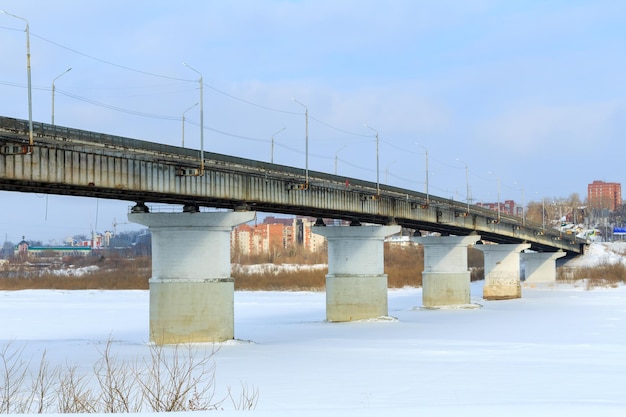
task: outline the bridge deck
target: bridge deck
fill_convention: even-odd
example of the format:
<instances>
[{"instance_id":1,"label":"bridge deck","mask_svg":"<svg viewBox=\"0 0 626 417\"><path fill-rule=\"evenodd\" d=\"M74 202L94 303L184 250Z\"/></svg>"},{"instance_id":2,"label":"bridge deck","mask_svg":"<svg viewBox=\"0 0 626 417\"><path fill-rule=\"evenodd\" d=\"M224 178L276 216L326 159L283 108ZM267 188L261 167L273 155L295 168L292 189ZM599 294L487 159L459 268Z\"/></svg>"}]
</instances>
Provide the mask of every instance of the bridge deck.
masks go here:
<instances>
[{"instance_id":1,"label":"bridge deck","mask_svg":"<svg viewBox=\"0 0 626 417\"><path fill-rule=\"evenodd\" d=\"M309 170L309 183L305 184L305 170L204 151L204 173L200 172L200 151L196 150L34 122L34 146L29 150L29 121L0 117L0 190L83 196L155 203L184 204L223 208L245 208L258 211L346 219L379 224L396 223L411 229L458 235L477 233L485 240L496 243L530 243L532 249L540 251L564 250L571 254L583 253L586 241L525 221L516 216L500 215L491 210L466 204L448 199L432 196L406 189L381 185L379 195L375 183Z\"/></svg>"}]
</instances>

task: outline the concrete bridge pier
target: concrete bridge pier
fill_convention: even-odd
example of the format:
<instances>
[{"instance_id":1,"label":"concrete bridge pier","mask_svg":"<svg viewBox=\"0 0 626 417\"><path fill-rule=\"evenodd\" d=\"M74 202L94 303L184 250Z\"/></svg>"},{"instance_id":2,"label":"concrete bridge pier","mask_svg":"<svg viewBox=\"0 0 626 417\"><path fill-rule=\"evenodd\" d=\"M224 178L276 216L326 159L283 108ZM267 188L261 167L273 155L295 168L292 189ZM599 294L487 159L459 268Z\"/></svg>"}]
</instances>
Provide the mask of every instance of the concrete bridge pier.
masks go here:
<instances>
[{"instance_id":1,"label":"concrete bridge pier","mask_svg":"<svg viewBox=\"0 0 626 417\"><path fill-rule=\"evenodd\" d=\"M521 298L520 269L520 252L530 247L532 245L523 243L525 244L499 244L477 245L476 248L482 251L484 255L484 267L485 281L483 291L483 298L487 300L497 300Z\"/></svg>"},{"instance_id":2,"label":"concrete bridge pier","mask_svg":"<svg viewBox=\"0 0 626 417\"><path fill-rule=\"evenodd\" d=\"M193 210L180 213L148 213L138 209L128 215L128 221L148 226L152 236L152 276L149 283L150 291L150 340L158 345L198 342L220 342L234 338L234 282L231 276L230 249L230 236L233 226L254 220L255 212L197 212Z\"/></svg>"},{"instance_id":3,"label":"concrete bridge pier","mask_svg":"<svg viewBox=\"0 0 626 417\"><path fill-rule=\"evenodd\" d=\"M474 244L481 238L477 234L468 236L434 236L414 237L414 241L424 246L424 270L422 274L422 305L429 308L470 304L470 286L471 278L467 260L467 246Z\"/></svg>"},{"instance_id":4,"label":"concrete bridge pier","mask_svg":"<svg viewBox=\"0 0 626 417\"><path fill-rule=\"evenodd\" d=\"M326 277L326 317L329 322L341 322L380 317L388 315L387 282L387 276L384 272L384 238L401 230L400 225L388 226L363 226L359 225L326 227L321 225L319 221L312 229L313 233L326 237L328 244L328 273Z\"/></svg>"},{"instance_id":5,"label":"concrete bridge pier","mask_svg":"<svg viewBox=\"0 0 626 417\"><path fill-rule=\"evenodd\" d=\"M556 252L545 252L541 253L535 252L521 254L521 259L524 266L526 284L554 284L556 281L556 259L566 256L566 253L562 251Z\"/></svg>"}]
</instances>

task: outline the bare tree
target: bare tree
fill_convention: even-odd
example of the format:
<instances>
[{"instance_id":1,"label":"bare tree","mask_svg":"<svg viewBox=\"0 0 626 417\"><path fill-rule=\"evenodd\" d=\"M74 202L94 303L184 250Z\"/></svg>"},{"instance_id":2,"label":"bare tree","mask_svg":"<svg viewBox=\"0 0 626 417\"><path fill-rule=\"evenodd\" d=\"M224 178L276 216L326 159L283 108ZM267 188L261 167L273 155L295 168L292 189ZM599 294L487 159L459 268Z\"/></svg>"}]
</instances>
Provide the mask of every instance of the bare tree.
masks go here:
<instances>
[{"instance_id":1,"label":"bare tree","mask_svg":"<svg viewBox=\"0 0 626 417\"><path fill-rule=\"evenodd\" d=\"M214 350L198 359L197 351L190 346L182 353L178 345L173 347L173 351L169 358L165 353L163 346L151 345L150 350L150 362L143 362L144 371L135 370L135 378L141 389L143 399L148 406L150 411L159 412L184 411L192 407L197 410L203 410L218 409L224 400L213 402L215 391L215 365L211 360L216 351Z\"/></svg>"}]
</instances>

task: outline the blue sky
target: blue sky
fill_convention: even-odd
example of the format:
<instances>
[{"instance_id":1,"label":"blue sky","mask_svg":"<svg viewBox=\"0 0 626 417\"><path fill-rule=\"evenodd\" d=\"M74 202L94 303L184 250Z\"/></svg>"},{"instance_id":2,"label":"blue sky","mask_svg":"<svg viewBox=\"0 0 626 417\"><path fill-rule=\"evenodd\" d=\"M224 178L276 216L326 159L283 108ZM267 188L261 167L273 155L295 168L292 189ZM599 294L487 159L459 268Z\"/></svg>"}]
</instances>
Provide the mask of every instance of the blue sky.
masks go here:
<instances>
[{"instance_id":1,"label":"blue sky","mask_svg":"<svg viewBox=\"0 0 626 417\"><path fill-rule=\"evenodd\" d=\"M380 183L425 191L425 148L429 153L429 192L466 201L465 165L469 167L470 194L475 201L496 201L499 178L502 198L524 202L586 194L586 185L594 180L626 183L621 161L626 149L623 138L626 117L626 3L619 1L370 1L356 0L252 1L0 1L0 9L27 19L30 23L34 120L51 121L51 82L68 68L73 69L56 80L55 124L177 145L181 143L181 114L200 100L196 73L182 65L183 61L204 74L205 150L266 161L271 160L271 135L285 127L275 138L274 162L304 168L304 109L290 98L295 98L309 108L309 169L333 173L337 157L337 174L376 181L376 142L366 124L379 131ZM0 192L0 233L15 242L24 235L45 240L110 228L113 221L124 222L129 203L53 196L44 196ZM28 119L24 21L0 13L0 115ZM185 145L199 148L199 106L186 113Z\"/></svg>"}]
</instances>

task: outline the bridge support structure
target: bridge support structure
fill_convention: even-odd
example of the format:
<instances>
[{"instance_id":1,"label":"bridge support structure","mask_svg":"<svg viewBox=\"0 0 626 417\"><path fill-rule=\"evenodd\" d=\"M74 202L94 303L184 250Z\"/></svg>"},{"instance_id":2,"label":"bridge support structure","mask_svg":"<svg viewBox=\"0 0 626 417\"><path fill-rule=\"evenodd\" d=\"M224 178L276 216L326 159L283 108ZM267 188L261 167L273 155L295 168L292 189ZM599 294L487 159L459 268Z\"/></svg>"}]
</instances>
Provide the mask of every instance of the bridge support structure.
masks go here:
<instances>
[{"instance_id":1,"label":"bridge support structure","mask_svg":"<svg viewBox=\"0 0 626 417\"><path fill-rule=\"evenodd\" d=\"M387 276L384 272L384 238L400 231L401 227L397 225L391 226L363 226L357 225L324 227L318 222L312 229L313 233L326 237L328 244L328 273L326 277L326 320L333 322L342 322L388 316L387 281Z\"/></svg>"},{"instance_id":2,"label":"bridge support structure","mask_svg":"<svg viewBox=\"0 0 626 417\"><path fill-rule=\"evenodd\" d=\"M471 277L467 261L467 246L474 244L481 238L477 234L467 236L432 236L414 237L414 241L424 246L424 270L422 274L422 305L427 308L436 308L470 304L471 297L470 290Z\"/></svg>"},{"instance_id":3,"label":"bridge support structure","mask_svg":"<svg viewBox=\"0 0 626 417\"><path fill-rule=\"evenodd\" d=\"M545 285L556 284L556 259L566 256L566 253L562 251L556 252L527 252L521 254L521 260L524 266L525 278L525 284L536 285L534 284Z\"/></svg>"},{"instance_id":4,"label":"bridge support structure","mask_svg":"<svg viewBox=\"0 0 626 417\"><path fill-rule=\"evenodd\" d=\"M483 298L486 300L500 300L521 298L520 267L520 252L530 247L530 244L522 243L524 244L497 244L477 245L476 248L482 251L484 255L484 267L485 281L483 291Z\"/></svg>"},{"instance_id":5,"label":"bridge support structure","mask_svg":"<svg viewBox=\"0 0 626 417\"><path fill-rule=\"evenodd\" d=\"M133 212L128 215L129 221L147 226L152 233L152 276L149 282L150 292L150 341L159 345L200 342L220 342L234 338L234 281L231 275L230 250L230 236L233 227L254 219L256 212L199 212L191 211L179 213L159 213Z\"/></svg>"}]
</instances>

